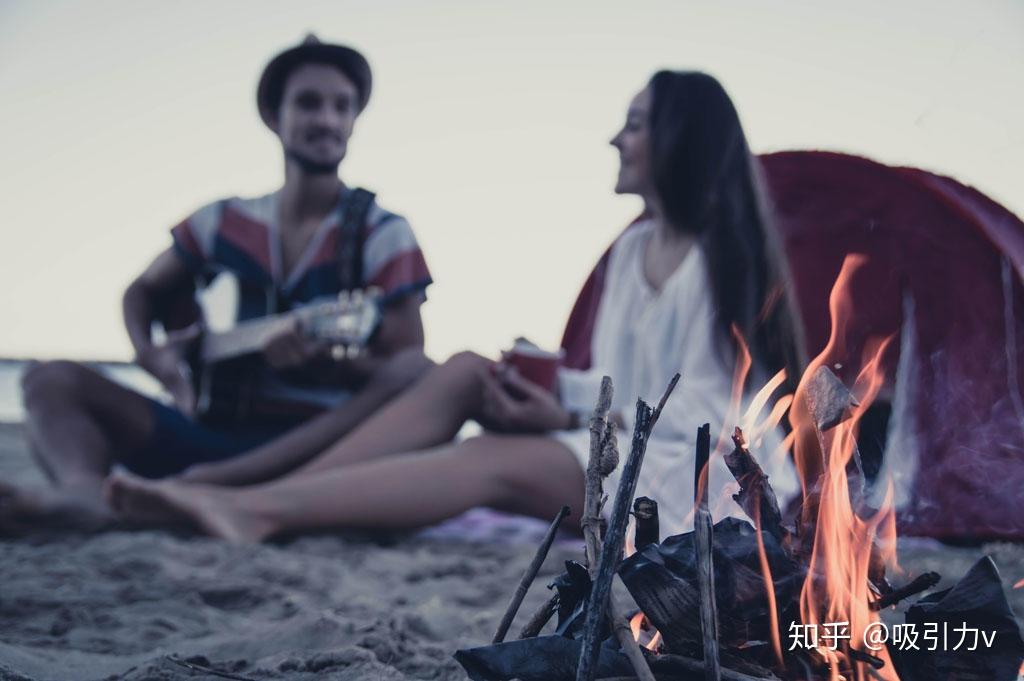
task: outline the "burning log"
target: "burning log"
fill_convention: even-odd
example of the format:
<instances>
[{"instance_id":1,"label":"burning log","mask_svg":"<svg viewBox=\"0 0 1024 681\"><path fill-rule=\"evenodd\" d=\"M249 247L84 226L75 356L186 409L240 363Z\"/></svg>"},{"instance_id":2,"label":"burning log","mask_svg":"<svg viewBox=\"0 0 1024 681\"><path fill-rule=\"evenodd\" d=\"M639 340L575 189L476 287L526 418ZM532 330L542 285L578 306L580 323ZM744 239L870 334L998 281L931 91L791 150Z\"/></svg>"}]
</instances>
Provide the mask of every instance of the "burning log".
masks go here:
<instances>
[{"instance_id":1,"label":"burning log","mask_svg":"<svg viewBox=\"0 0 1024 681\"><path fill-rule=\"evenodd\" d=\"M658 545L651 545L624 561L619 574L636 603L664 637L666 651L690 654L700 651L699 602L694 532L667 537ZM716 603L719 617L719 641L721 646L736 647L752 640L769 640L772 618L763 578L756 530L747 522L729 516L715 524L713 539ZM782 618L788 618L806 572L775 538L763 531L762 542L773 580L773 588Z\"/></svg>"},{"instance_id":2,"label":"burning log","mask_svg":"<svg viewBox=\"0 0 1024 681\"><path fill-rule=\"evenodd\" d=\"M660 537L658 506L656 501L647 497L639 497L634 501L633 510L633 515L635 519L634 548L639 551L648 545L659 543Z\"/></svg>"},{"instance_id":3,"label":"burning log","mask_svg":"<svg viewBox=\"0 0 1024 681\"><path fill-rule=\"evenodd\" d=\"M805 398L809 409L814 419L814 423L821 432L826 432L848 419L852 417L854 408L861 405L841 380L826 366L822 365L818 367L812 375L808 383Z\"/></svg>"},{"instance_id":4,"label":"burning log","mask_svg":"<svg viewBox=\"0 0 1024 681\"><path fill-rule=\"evenodd\" d=\"M732 497L749 517L762 529L768 532L782 542L790 533L784 526L777 498L769 482L768 477L749 451L741 429L736 426L733 436L734 448L732 452L724 456L725 463L740 486L740 491Z\"/></svg>"},{"instance_id":5,"label":"burning log","mask_svg":"<svg viewBox=\"0 0 1024 681\"><path fill-rule=\"evenodd\" d=\"M499 643L503 641L514 618L529 588L532 584L544 561L549 551L561 522L570 512L569 506L563 506L550 525L547 532L532 561L525 572L511 600L492 640L493 643Z\"/></svg>"},{"instance_id":6,"label":"burning log","mask_svg":"<svg viewBox=\"0 0 1024 681\"><path fill-rule=\"evenodd\" d=\"M826 462L830 454L829 440L825 433L851 417L855 408L861 406L859 402L841 380L826 366L822 365L815 370L805 388L804 397L812 417L823 456ZM852 507L857 510L864 498L865 486L865 476L859 450L854 441L846 471Z\"/></svg>"},{"instance_id":7,"label":"burning log","mask_svg":"<svg viewBox=\"0 0 1024 681\"><path fill-rule=\"evenodd\" d=\"M714 569L712 549L713 535L712 517L708 507L708 466L710 454L710 424L705 424L698 430L696 448L694 484L694 531L698 582L699 588L701 629L705 668L705 678L709 681L721 681L721 674L718 646L718 621L714 587Z\"/></svg>"}]
</instances>

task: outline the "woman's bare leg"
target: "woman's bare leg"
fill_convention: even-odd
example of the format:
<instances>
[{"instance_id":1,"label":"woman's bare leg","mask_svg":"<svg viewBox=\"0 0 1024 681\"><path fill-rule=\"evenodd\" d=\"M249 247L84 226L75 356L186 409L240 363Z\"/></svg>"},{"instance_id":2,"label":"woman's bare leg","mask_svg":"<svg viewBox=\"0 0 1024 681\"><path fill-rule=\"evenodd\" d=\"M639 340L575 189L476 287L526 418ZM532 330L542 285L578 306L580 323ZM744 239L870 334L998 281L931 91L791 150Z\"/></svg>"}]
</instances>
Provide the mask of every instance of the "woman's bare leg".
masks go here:
<instances>
[{"instance_id":1,"label":"woman's bare leg","mask_svg":"<svg viewBox=\"0 0 1024 681\"><path fill-rule=\"evenodd\" d=\"M347 435L358 426L435 367L419 348L401 352L390 358L358 392L342 405L316 417L273 440L242 455L220 461L193 466L177 477L188 482L237 486L260 483L280 477L314 459Z\"/></svg>"},{"instance_id":2,"label":"woman's bare leg","mask_svg":"<svg viewBox=\"0 0 1024 681\"><path fill-rule=\"evenodd\" d=\"M318 473L384 456L427 449L451 441L467 420L475 416L483 393L483 377L492 364L490 360L470 352L464 352L456 355L443 364L431 370L415 385L368 419L345 438L296 471L296 475Z\"/></svg>"},{"instance_id":3,"label":"woman's bare leg","mask_svg":"<svg viewBox=\"0 0 1024 681\"><path fill-rule=\"evenodd\" d=\"M291 476L272 483L244 488L225 488L170 480L152 481L128 475L115 475L108 485L108 497L114 507L129 515L151 518L155 515L191 522L209 534L236 542L253 541L291 531L330 528L359 528L382 529L412 528L434 523L480 505L545 518L553 516L561 505L568 504L578 513L583 507L584 473L572 452L556 440L541 436L509 436L485 435L430 452L397 456L352 465L318 475Z\"/></svg>"}]
</instances>

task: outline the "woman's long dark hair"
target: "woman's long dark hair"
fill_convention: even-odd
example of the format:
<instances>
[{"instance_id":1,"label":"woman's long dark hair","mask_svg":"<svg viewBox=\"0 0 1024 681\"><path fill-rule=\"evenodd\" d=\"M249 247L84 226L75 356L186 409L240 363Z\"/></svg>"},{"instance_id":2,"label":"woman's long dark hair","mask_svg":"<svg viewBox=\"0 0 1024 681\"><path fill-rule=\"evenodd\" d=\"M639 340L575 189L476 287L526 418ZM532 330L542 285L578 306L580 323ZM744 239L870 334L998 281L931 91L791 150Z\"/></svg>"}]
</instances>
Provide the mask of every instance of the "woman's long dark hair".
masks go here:
<instances>
[{"instance_id":1,"label":"woman's long dark hair","mask_svg":"<svg viewBox=\"0 0 1024 681\"><path fill-rule=\"evenodd\" d=\"M735 107L718 80L704 73L660 71L650 81L652 100L650 144L654 185L666 219L676 228L696 235L706 257L718 321L726 338L731 338L733 325L740 331L757 365L772 372L786 367L789 385L795 387L804 363L801 332L788 283L790 279L777 234L769 220L755 162L749 150Z\"/></svg>"}]
</instances>

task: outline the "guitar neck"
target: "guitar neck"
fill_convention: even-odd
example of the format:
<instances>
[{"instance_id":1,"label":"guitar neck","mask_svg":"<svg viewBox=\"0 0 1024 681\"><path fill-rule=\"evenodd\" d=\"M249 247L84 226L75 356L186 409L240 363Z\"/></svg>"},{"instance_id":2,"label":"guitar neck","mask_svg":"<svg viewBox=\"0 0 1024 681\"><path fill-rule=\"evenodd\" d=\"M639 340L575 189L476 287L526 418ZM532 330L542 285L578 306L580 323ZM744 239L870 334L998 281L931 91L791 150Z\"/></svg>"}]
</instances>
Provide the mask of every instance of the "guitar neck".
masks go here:
<instances>
[{"instance_id":1,"label":"guitar neck","mask_svg":"<svg viewBox=\"0 0 1024 681\"><path fill-rule=\"evenodd\" d=\"M294 314L284 313L246 321L227 331L206 333L202 341L201 357L204 363L213 363L261 351L269 339L292 323Z\"/></svg>"}]
</instances>

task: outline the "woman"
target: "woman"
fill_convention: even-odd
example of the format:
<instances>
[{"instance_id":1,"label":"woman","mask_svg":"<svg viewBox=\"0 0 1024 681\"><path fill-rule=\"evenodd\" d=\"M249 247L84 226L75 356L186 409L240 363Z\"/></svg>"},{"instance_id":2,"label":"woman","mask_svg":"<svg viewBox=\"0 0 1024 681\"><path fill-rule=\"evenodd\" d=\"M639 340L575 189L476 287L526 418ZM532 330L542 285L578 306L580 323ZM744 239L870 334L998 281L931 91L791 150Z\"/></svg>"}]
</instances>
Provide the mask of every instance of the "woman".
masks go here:
<instances>
[{"instance_id":1,"label":"woman","mask_svg":"<svg viewBox=\"0 0 1024 681\"><path fill-rule=\"evenodd\" d=\"M592 342L593 370L560 373L560 398L522 378L516 372L470 352L456 355L332 448L298 470L269 483L233 488L191 483L180 480L150 481L122 474L110 479L108 499L122 513L137 518L188 519L209 534L236 541L256 541L290 530L339 527L402 528L431 524L478 505L547 518L565 503L581 510L589 439L573 413L592 408L601 374L612 375L617 390L613 408L628 428L636 395L656 401L675 371L684 376L654 431L637 491L660 501L663 528L684 530L692 496L694 432L702 422L723 426L729 408L735 350L730 339L733 329L748 340L760 380L787 366L795 378L799 355L781 263L763 215L748 148L733 105L719 83L706 74L659 72L631 102L623 129L611 141L621 156L616 192L638 194L645 200L645 216L612 244ZM477 419L489 429L483 436L452 442L467 419ZM711 475L711 495L725 488L728 474L720 464ZM795 482L775 476L773 482L782 494L795 488ZM779 467L762 461L770 473Z\"/></svg>"}]
</instances>

